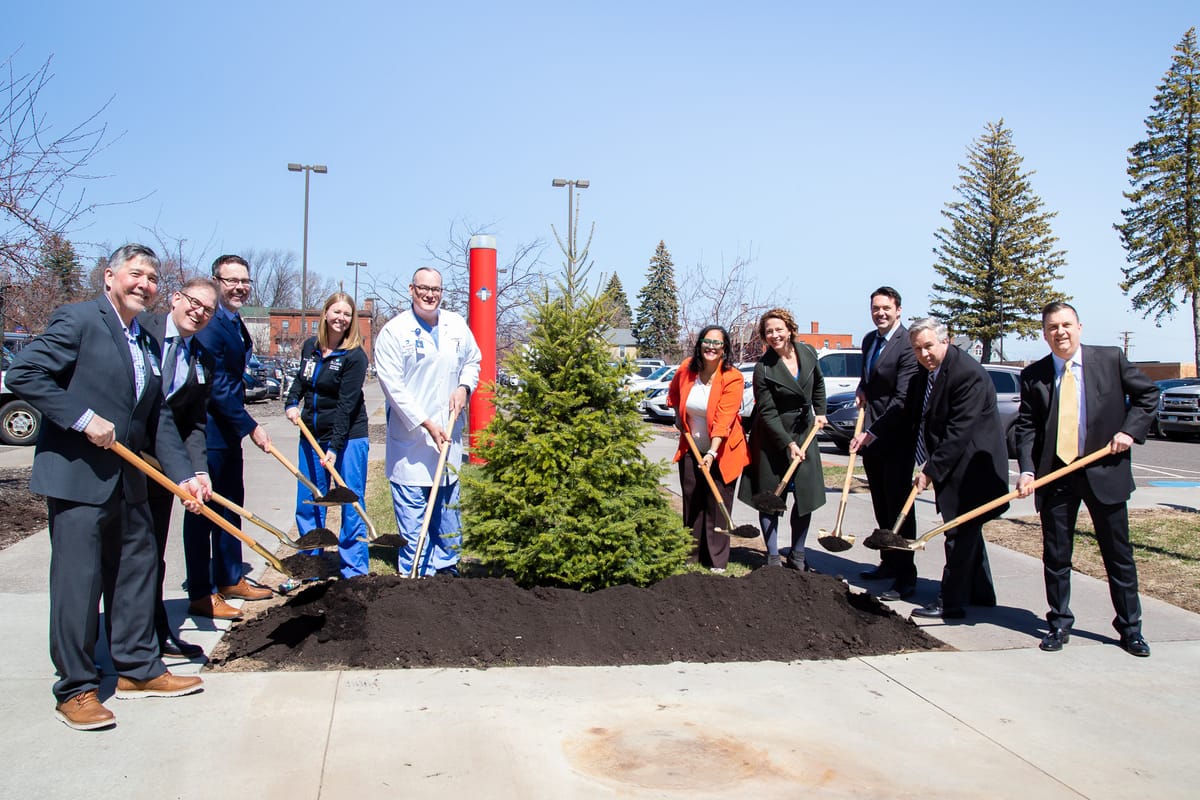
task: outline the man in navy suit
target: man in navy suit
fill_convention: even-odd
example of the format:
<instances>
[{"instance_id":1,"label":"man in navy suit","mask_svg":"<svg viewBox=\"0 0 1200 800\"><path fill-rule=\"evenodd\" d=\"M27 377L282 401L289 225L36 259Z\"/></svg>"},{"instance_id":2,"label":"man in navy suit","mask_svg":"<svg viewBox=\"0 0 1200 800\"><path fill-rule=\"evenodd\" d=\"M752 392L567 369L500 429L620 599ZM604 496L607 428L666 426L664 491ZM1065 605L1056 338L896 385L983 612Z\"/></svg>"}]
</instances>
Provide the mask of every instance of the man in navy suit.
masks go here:
<instances>
[{"instance_id":1,"label":"man in navy suit","mask_svg":"<svg viewBox=\"0 0 1200 800\"><path fill-rule=\"evenodd\" d=\"M97 698L100 676L94 660L99 602L103 594L112 661L118 673L117 698L181 696L200 690L200 678L173 676L159 660L153 627L156 554L145 476L108 449L117 441L134 451L153 450L167 474L195 497L200 490L169 411L162 403L160 353L135 318L156 297L158 260L151 249L130 243L113 253L104 272L105 294L94 300L63 306L54 313L44 333L24 347L5 377L9 388L41 412L45 421L39 439L29 488L47 497L51 551L49 584L50 606L50 651L59 679L54 686L57 718L76 730L93 730L115 726L115 717Z\"/></svg>"},{"instance_id":2,"label":"man in navy suit","mask_svg":"<svg viewBox=\"0 0 1200 800\"><path fill-rule=\"evenodd\" d=\"M1016 431L1020 476L1017 487L1023 497L1031 494L1033 480L1107 445L1110 455L1038 489L1035 498L1041 517L1049 631L1039 647L1050 652L1059 651L1069 640L1074 617L1069 607L1071 563L1076 520L1081 502L1086 505L1094 524L1116 615L1113 622L1123 648L1132 655L1148 658L1150 650L1141 633L1141 614L1135 562L1129 537L1127 501L1135 487L1131 467L1131 444L1145 442L1157 404L1158 390L1148 377L1128 362L1120 348L1080 345L1082 325L1073 306L1053 301L1042 312L1043 333L1052 353L1022 370L1021 401Z\"/></svg>"},{"instance_id":3,"label":"man in navy suit","mask_svg":"<svg viewBox=\"0 0 1200 800\"><path fill-rule=\"evenodd\" d=\"M208 325L196 334L197 341L213 357L214 369L209 395L206 431L207 457L212 490L240 505L244 504L242 438L248 434L254 443L267 453L271 448L270 436L245 410L243 374L252 348L251 338L238 312L250 295L249 264L238 255L221 255L213 262L212 273L219 290L219 307ZM183 528L190 615L222 619L239 619L240 611L225 601L229 599L258 600L271 596L270 590L249 585L243 576L242 542L199 515L187 515ZM227 509L223 513L230 523L240 528L240 517Z\"/></svg>"},{"instance_id":4,"label":"man in navy suit","mask_svg":"<svg viewBox=\"0 0 1200 800\"><path fill-rule=\"evenodd\" d=\"M909 404L917 434L917 460L922 466L914 481L921 492L933 485L936 491L936 506L946 521L1008 493L1008 467L1006 443L992 380L981 364L950 343L946 326L936 319L926 318L915 321L909 330L910 344L922 369L910 387ZM952 619L966 617L966 605L995 606L996 598L982 530L984 523L999 516L1008 508L1006 503L987 514L948 530L944 536L945 562L938 599L913 611L913 616Z\"/></svg>"},{"instance_id":5,"label":"man in navy suit","mask_svg":"<svg viewBox=\"0 0 1200 800\"><path fill-rule=\"evenodd\" d=\"M211 482L208 475L206 433L208 393L214 371L213 359L196 341L195 334L205 327L216 310L218 291L210 278L193 278L171 296L169 314L140 315L139 321L158 346L163 355L163 392L201 488L201 499L208 500L211 495ZM155 629L161 654L165 656L194 658L204 655L201 647L184 641L171 630L163 598L163 580L165 576L165 550L169 529L174 496L154 483L148 487L159 561Z\"/></svg>"},{"instance_id":6,"label":"man in navy suit","mask_svg":"<svg viewBox=\"0 0 1200 800\"><path fill-rule=\"evenodd\" d=\"M871 316L876 328L863 338L863 371L857 394L858 406L866 409L865 430L849 444L852 452L861 451L863 467L867 474L876 521L879 528L891 528L912 487L915 452L915 433L906 412L906 402L910 383L920 370L910 345L907 329L899 322L901 311L901 296L893 287L881 286L871 296ZM885 600L907 599L915 592L917 575L913 551L881 551L880 567L860 573L867 580L892 579L893 585L878 596ZM916 539L915 511L909 515L896 532L908 539Z\"/></svg>"}]
</instances>

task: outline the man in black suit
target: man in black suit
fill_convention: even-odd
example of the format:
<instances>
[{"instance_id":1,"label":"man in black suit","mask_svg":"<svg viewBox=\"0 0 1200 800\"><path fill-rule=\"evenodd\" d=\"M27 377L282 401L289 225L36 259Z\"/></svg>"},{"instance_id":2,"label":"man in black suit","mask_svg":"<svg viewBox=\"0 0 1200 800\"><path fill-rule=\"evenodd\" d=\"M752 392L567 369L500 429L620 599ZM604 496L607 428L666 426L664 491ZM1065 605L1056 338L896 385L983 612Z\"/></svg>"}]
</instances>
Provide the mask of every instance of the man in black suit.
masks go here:
<instances>
[{"instance_id":1,"label":"man in black suit","mask_svg":"<svg viewBox=\"0 0 1200 800\"><path fill-rule=\"evenodd\" d=\"M1119 347L1080 346L1081 326L1076 310L1068 303L1056 302L1046 305L1042 313L1043 333L1052 354L1022 370L1020 409L1016 428L1021 496L1029 496L1033 480L1107 445L1110 455L1038 489L1035 498L1041 517L1049 631L1039 647L1049 652L1059 651L1069 640L1074 617L1069 607L1071 564L1075 526L1080 503L1085 504L1093 520L1116 614L1113 622L1123 648L1134 656L1149 657L1150 649L1142 635L1136 568L1128 531L1127 500L1134 489L1130 445L1145 442L1157 403L1158 389L1144 374L1128 362Z\"/></svg>"},{"instance_id":2,"label":"man in black suit","mask_svg":"<svg viewBox=\"0 0 1200 800\"><path fill-rule=\"evenodd\" d=\"M202 500L211 498L211 484L208 474L206 438L207 401L214 368L212 357L197 342L194 335L204 328L216 310L218 291L210 278L194 278L173 294L168 314L143 314L138 320L163 353L163 393L185 446L192 467L200 484ZM165 656L195 658L203 655L202 647L182 641L171 629L163 600L163 580L165 576L165 548L170 525L174 495L152 483L149 487L149 499L159 557L155 629L161 654Z\"/></svg>"},{"instance_id":3,"label":"man in black suit","mask_svg":"<svg viewBox=\"0 0 1200 800\"><path fill-rule=\"evenodd\" d=\"M914 481L919 490L934 486L937 508L946 521L1008 493L1006 441L997 406L994 385L984 367L950 342L946 326L936 319L926 318L915 321L909 330L910 343L919 364L925 368L910 385L909 403L917 429L917 463L922 466ZM982 530L984 523L1001 515L1008 508L1006 503L987 514L946 531L944 540L945 562L938 599L913 611L913 616L955 619L966 617L966 605L995 606L996 598Z\"/></svg>"},{"instance_id":4,"label":"man in black suit","mask_svg":"<svg viewBox=\"0 0 1200 800\"><path fill-rule=\"evenodd\" d=\"M206 429L207 459L212 490L240 505L244 503L242 437L249 435L254 443L266 452L270 452L271 442L268 432L246 412L243 374L253 346L250 336L238 312L249 297L252 285L248 262L239 256L226 254L217 257L211 270L219 295L219 305L210 322L197 336L199 343L213 357L214 369L209 394ZM271 596L271 590L250 585L243 577L242 542L199 515L187 515L184 522L183 533L190 614L195 617L238 620L241 611L228 603L227 599L260 600ZM234 527L240 527L241 517L226 509L222 514Z\"/></svg>"},{"instance_id":5,"label":"man in black suit","mask_svg":"<svg viewBox=\"0 0 1200 800\"><path fill-rule=\"evenodd\" d=\"M865 430L850 442L850 451L862 453L862 463L868 479L876 522L881 529L892 527L912 487L915 450L915 434L905 408L910 383L919 370L905 327L900 323L901 297L895 289L884 285L871 294L871 315L876 328L863 338L863 371L857 393L858 407L866 409ZM908 599L915 591L917 574L913 552L884 550L879 567L860 573L865 580L892 579L892 587L878 595L883 600ZM908 539L916 539L915 511L909 515L896 532Z\"/></svg>"},{"instance_id":6,"label":"man in black suit","mask_svg":"<svg viewBox=\"0 0 1200 800\"><path fill-rule=\"evenodd\" d=\"M158 259L150 248L131 244L114 251L104 272L105 293L99 298L58 308L44 332L21 351L5 378L11 389L41 412L45 422L39 437L30 484L31 490L47 496L51 545L50 576L50 653L60 679L55 683L56 715L71 728L89 730L112 727L116 718L97 699L100 675L94 661L100 597L105 596L112 661L118 673L116 697L179 696L200 690L200 678L173 676L160 661L153 630L155 543L147 499L146 477L108 449L118 441L132 450L154 450L168 475L195 496L199 489L168 408L163 408L159 351L135 319L156 296Z\"/></svg>"}]
</instances>

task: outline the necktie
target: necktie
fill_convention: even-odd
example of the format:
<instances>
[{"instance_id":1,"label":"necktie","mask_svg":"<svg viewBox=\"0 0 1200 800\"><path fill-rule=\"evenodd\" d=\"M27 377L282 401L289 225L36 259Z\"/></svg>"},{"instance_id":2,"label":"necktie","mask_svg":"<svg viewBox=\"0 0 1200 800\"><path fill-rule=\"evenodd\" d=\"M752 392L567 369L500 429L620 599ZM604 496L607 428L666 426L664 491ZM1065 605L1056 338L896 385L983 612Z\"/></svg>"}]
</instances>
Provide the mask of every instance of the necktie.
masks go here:
<instances>
[{"instance_id":1,"label":"necktie","mask_svg":"<svg viewBox=\"0 0 1200 800\"><path fill-rule=\"evenodd\" d=\"M924 438L925 432L925 416L935 379L935 373L930 373L927 380L927 384L924 395L916 446L916 465L923 465L927 460L928 453L927 452Z\"/></svg>"},{"instance_id":2,"label":"necktie","mask_svg":"<svg viewBox=\"0 0 1200 800\"><path fill-rule=\"evenodd\" d=\"M871 354L867 369L868 374L872 370L887 340L882 336L877 334L876 342Z\"/></svg>"},{"instance_id":3,"label":"necktie","mask_svg":"<svg viewBox=\"0 0 1200 800\"><path fill-rule=\"evenodd\" d=\"M1072 368L1073 361L1069 360L1065 364L1059 388L1059 405L1056 453L1061 461L1068 465L1078 457L1079 451L1078 431L1079 425L1079 403L1078 384Z\"/></svg>"},{"instance_id":4,"label":"necktie","mask_svg":"<svg viewBox=\"0 0 1200 800\"><path fill-rule=\"evenodd\" d=\"M170 396L174 390L174 380L177 369L178 357L178 349L179 337L168 337L164 340L167 346L163 359L163 390L165 396Z\"/></svg>"}]
</instances>

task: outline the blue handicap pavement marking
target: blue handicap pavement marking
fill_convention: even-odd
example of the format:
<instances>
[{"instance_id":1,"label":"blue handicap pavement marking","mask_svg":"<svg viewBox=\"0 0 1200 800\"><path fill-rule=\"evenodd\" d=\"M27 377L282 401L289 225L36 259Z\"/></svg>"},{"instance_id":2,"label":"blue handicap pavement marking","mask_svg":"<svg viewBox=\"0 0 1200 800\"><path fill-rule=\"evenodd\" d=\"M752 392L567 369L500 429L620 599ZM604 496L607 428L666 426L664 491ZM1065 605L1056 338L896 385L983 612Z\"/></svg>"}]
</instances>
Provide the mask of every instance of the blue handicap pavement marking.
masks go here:
<instances>
[{"instance_id":1,"label":"blue handicap pavement marking","mask_svg":"<svg viewBox=\"0 0 1200 800\"><path fill-rule=\"evenodd\" d=\"M1200 481L1190 480L1156 480L1147 482L1151 486L1157 487L1178 488L1193 488L1200 487Z\"/></svg>"}]
</instances>

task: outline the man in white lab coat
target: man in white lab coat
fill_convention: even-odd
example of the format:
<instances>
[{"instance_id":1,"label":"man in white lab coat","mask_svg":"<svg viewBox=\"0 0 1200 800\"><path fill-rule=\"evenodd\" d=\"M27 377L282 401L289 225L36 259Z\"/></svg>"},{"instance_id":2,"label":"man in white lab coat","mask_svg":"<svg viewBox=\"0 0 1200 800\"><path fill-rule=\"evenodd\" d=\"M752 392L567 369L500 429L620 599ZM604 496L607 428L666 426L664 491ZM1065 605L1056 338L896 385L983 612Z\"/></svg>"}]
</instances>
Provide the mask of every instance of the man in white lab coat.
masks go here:
<instances>
[{"instance_id":1,"label":"man in white lab coat","mask_svg":"<svg viewBox=\"0 0 1200 800\"><path fill-rule=\"evenodd\" d=\"M440 308L443 294L442 275L435 269L426 267L416 270L409 288L413 306L386 323L373 345L377 374L388 402L386 460L398 528L405 541L397 562L401 574L409 574L416 558L422 577L439 573L457 575L461 534L457 475L452 469L445 469L436 496L426 544L421 555L416 553L418 535L432 491L433 476L443 442L450 444L447 465L457 468L462 462L462 437L465 425L465 409L470 394L476 387L480 371L481 353L463 316Z\"/></svg>"}]
</instances>

